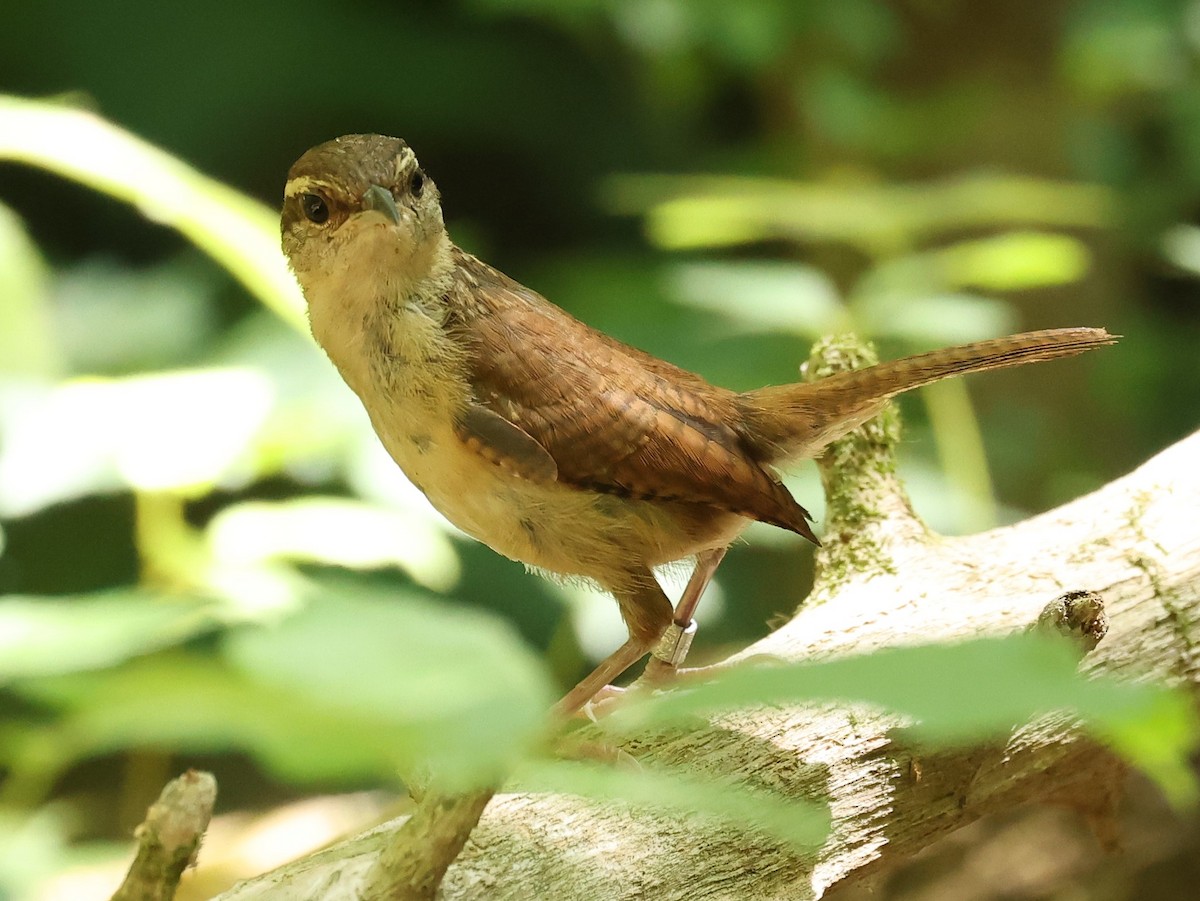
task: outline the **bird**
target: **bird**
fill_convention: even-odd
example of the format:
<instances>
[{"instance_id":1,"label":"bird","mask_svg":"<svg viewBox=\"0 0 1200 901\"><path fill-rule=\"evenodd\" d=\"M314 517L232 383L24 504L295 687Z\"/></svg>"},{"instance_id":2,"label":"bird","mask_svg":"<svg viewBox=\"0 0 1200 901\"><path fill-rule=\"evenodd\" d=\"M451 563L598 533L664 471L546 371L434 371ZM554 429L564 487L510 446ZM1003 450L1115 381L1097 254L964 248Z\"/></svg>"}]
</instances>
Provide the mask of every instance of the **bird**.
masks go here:
<instances>
[{"instance_id":1,"label":"bird","mask_svg":"<svg viewBox=\"0 0 1200 901\"><path fill-rule=\"evenodd\" d=\"M730 390L589 327L537 293L456 246L446 231L439 190L404 139L357 133L322 143L305 152L288 171L281 214L281 245L306 301L311 333L365 408L382 446L409 479L452 524L497 552L549 576L586 579L614 596L630 637L557 703L556 712L572 714L648 652L662 669L679 667L695 628L692 612L726 550L751 522L764 522L818 543L809 515L780 480L781 469L819 455L826 446L875 415L896 394L951 376L1074 355L1115 341L1105 329L1071 328L1032 332L925 353L818 380L743 391ZM693 575L674 609L655 576L656 567L693 560Z\"/></svg>"}]
</instances>

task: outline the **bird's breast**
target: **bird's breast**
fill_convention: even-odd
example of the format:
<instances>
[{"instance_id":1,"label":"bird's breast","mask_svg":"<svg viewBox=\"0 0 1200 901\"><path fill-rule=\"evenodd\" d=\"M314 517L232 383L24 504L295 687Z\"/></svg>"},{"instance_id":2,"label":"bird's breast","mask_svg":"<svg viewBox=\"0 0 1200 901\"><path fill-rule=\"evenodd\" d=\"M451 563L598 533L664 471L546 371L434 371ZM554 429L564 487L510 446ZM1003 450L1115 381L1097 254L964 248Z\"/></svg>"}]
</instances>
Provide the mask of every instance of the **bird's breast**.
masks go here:
<instances>
[{"instance_id":1,"label":"bird's breast","mask_svg":"<svg viewBox=\"0 0 1200 901\"><path fill-rule=\"evenodd\" d=\"M609 584L633 567L661 565L731 541L746 523L743 518L714 509L620 497L556 481L537 482L522 478L481 456L458 437L455 421L472 397L463 350L450 338L433 310L419 303L385 302L343 282L341 292L315 304L312 289L306 285L314 334L363 404L384 447L408 477L452 524L505 556L543 570Z\"/></svg>"},{"instance_id":2,"label":"bird's breast","mask_svg":"<svg viewBox=\"0 0 1200 901\"><path fill-rule=\"evenodd\" d=\"M659 565L683 558L710 547L724 546L740 532L747 520L718 510L677 509L679 504L622 498L557 482L538 483L521 478L482 457L460 440L449 417L438 418L409 401L401 401L385 421L373 413L371 418L386 449L407 476L451 523L506 557L548 572L591 579L605 586L633 567Z\"/></svg>"}]
</instances>

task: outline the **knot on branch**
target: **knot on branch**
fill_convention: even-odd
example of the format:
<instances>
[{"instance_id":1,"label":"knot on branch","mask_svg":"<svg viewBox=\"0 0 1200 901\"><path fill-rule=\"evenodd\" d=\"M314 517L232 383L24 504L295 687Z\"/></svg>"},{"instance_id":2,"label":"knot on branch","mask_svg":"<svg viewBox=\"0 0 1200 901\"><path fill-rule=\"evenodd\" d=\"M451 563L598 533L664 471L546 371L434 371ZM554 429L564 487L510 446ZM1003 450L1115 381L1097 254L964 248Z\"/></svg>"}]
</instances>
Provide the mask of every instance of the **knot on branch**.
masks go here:
<instances>
[{"instance_id":1,"label":"knot on branch","mask_svg":"<svg viewBox=\"0 0 1200 901\"><path fill-rule=\"evenodd\" d=\"M1107 633L1108 621L1102 597L1094 591L1074 590L1063 594L1046 605L1033 626L1040 631L1062 635L1074 641L1084 655L1094 649Z\"/></svg>"}]
</instances>

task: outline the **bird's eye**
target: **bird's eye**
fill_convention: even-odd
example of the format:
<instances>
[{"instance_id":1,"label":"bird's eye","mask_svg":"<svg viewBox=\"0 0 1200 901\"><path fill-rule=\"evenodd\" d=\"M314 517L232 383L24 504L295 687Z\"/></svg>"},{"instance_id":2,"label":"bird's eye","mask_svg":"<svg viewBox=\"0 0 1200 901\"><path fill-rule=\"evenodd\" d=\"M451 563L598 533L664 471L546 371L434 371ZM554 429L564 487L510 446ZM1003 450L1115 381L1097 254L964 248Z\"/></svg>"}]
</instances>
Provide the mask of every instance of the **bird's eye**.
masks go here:
<instances>
[{"instance_id":1,"label":"bird's eye","mask_svg":"<svg viewBox=\"0 0 1200 901\"><path fill-rule=\"evenodd\" d=\"M415 199L421 196L425 182L425 177L421 169L417 169L411 177L409 189L411 194Z\"/></svg>"},{"instance_id":2,"label":"bird's eye","mask_svg":"<svg viewBox=\"0 0 1200 901\"><path fill-rule=\"evenodd\" d=\"M301 196L301 206L303 213L308 220L316 224L321 224L327 221L329 217L329 209L327 203L320 195L312 193L306 193Z\"/></svg>"}]
</instances>

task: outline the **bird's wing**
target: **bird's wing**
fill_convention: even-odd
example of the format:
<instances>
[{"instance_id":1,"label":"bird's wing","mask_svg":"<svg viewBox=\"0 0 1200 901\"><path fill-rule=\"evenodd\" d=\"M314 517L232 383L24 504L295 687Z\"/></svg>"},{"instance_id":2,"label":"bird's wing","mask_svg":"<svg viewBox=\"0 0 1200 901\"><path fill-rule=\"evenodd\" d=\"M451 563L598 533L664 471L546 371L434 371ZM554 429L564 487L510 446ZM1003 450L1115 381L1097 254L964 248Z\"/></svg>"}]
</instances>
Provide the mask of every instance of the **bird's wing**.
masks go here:
<instances>
[{"instance_id":1,"label":"bird's wing","mask_svg":"<svg viewBox=\"0 0 1200 901\"><path fill-rule=\"evenodd\" d=\"M487 459L519 475L632 498L686 501L708 505L793 530L815 541L808 524L808 515L773 474L753 458L737 432L729 424L736 416L731 393L708 385L701 378L598 333L496 271L472 260L480 269L472 277L494 302L458 323L469 346L488 349L471 357L471 380L476 400L459 419L459 435Z\"/></svg>"}]
</instances>

